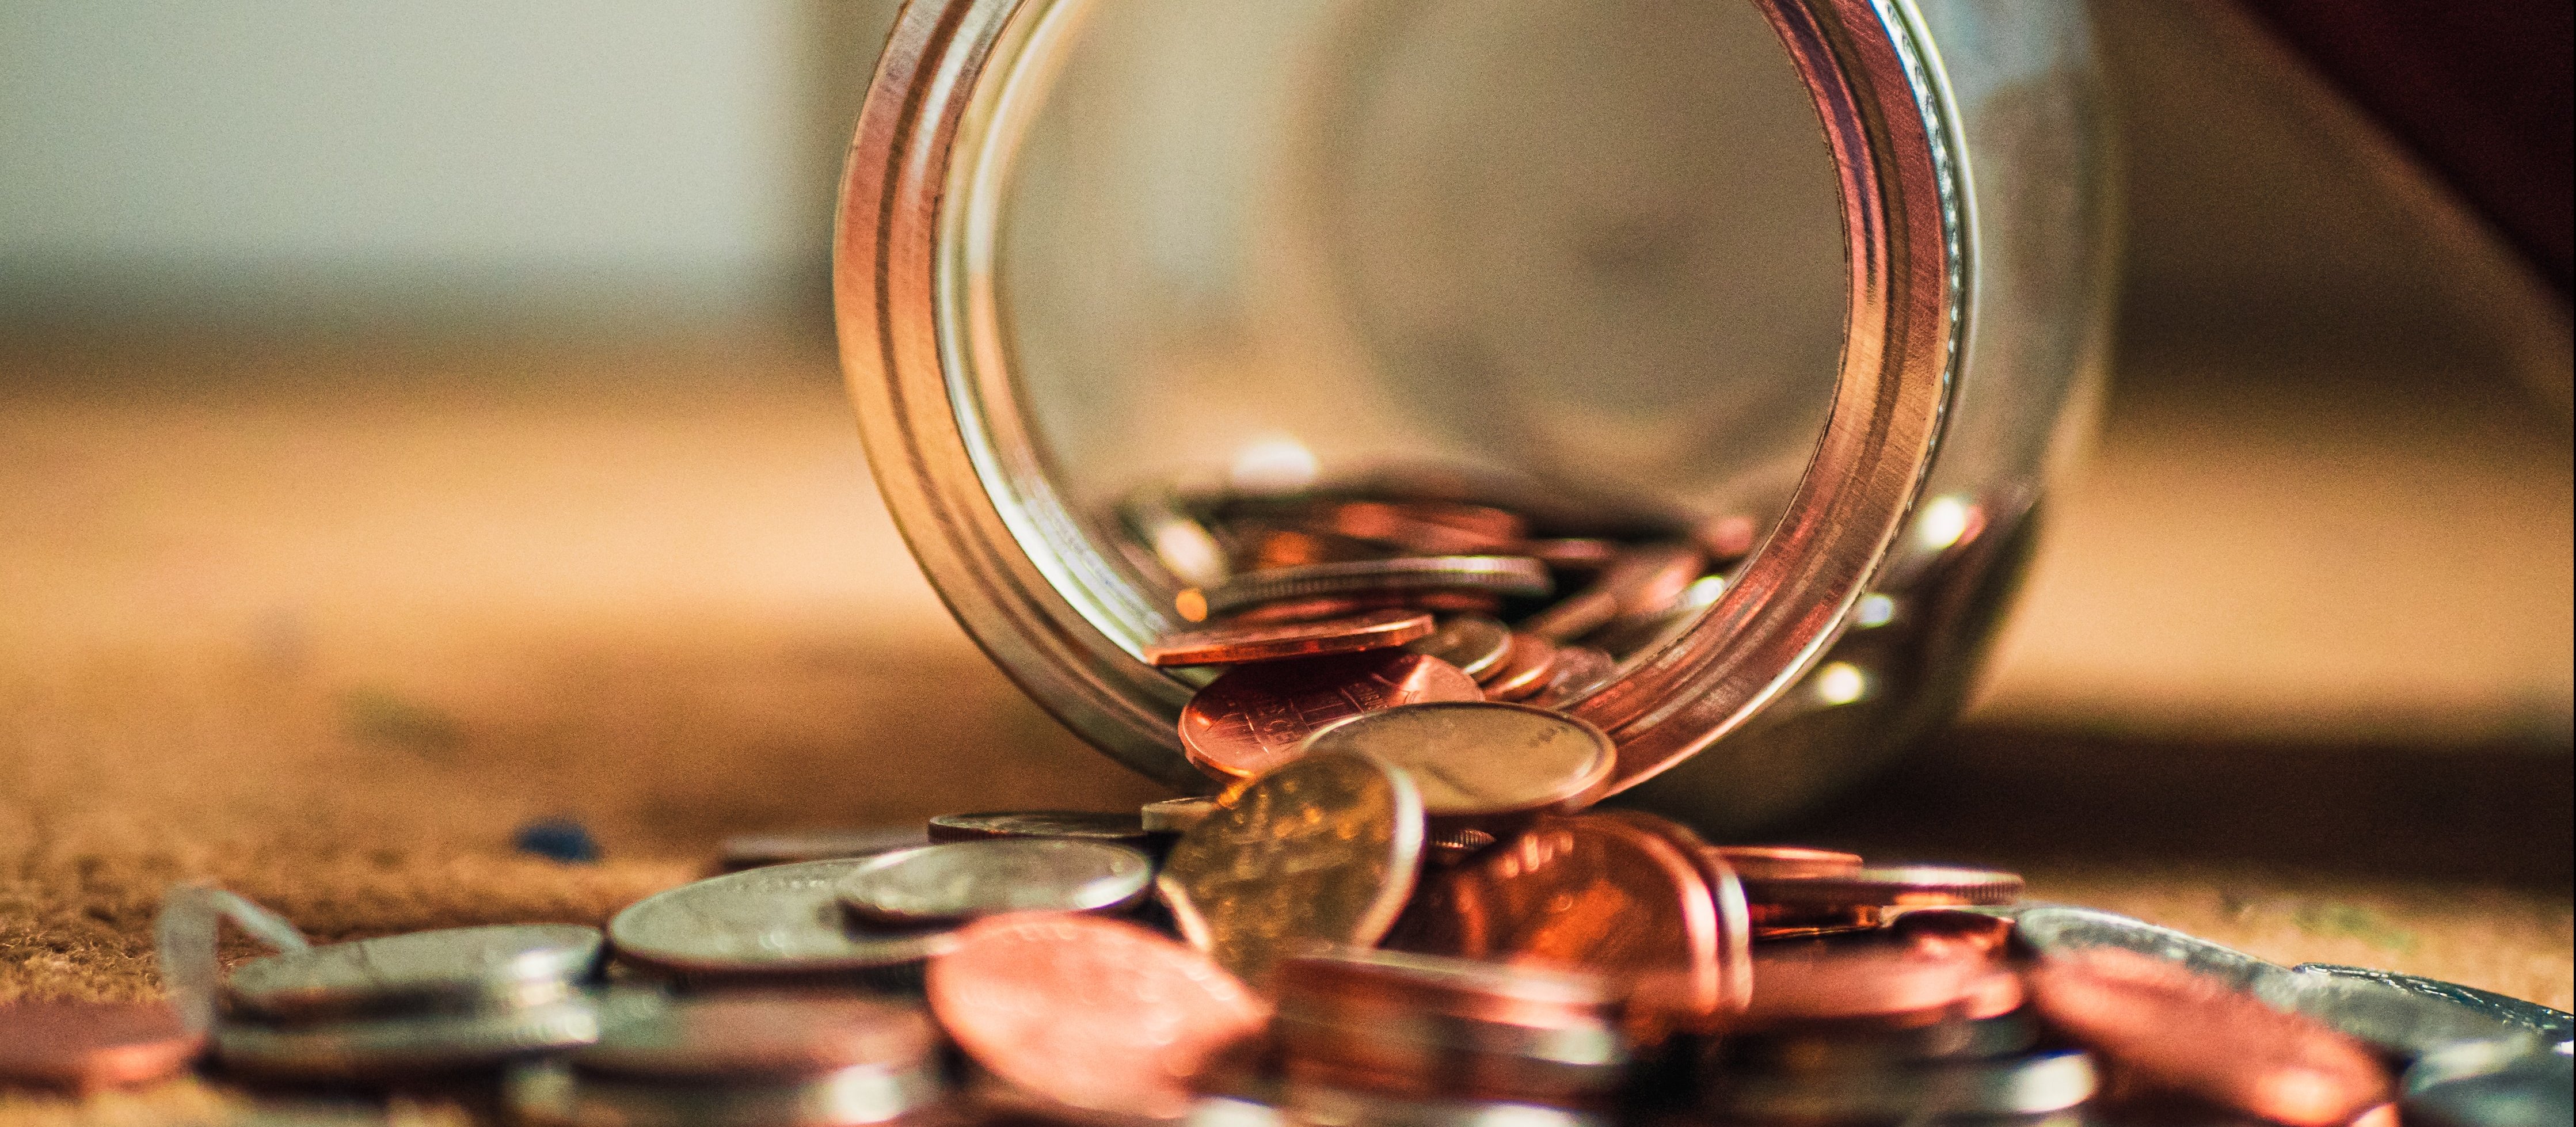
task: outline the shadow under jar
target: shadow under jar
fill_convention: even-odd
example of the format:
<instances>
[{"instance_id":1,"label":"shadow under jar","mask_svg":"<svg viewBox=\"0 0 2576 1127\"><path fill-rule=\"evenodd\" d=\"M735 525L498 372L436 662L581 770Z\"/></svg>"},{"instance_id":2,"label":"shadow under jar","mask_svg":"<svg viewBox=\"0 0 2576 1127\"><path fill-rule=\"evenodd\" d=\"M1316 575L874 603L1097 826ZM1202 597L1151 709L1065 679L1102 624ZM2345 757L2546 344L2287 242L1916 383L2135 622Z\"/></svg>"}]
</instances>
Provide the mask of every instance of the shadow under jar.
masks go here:
<instances>
[{"instance_id":1,"label":"shadow under jar","mask_svg":"<svg viewBox=\"0 0 2576 1127\"><path fill-rule=\"evenodd\" d=\"M1199 572L1259 565L1201 558L1136 530L1140 496L1192 521L1216 509L1351 496L1491 504L1523 515L1539 537L1738 541L1658 630L1628 622L1615 675L1562 706L1617 740L1612 788L1721 834L1756 826L1853 780L1956 710L2023 566L2047 486L2086 431L2099 390L2110 254L2093 46L2082 6L1933 0L911 0L874 75L848 166L838 226L836 293L843 362L878 482L926 574L985 651L1044 706L1124 765L1189 790L1211 785L1183 758L1174 720L1203 677L1149 666L1143 649L1184 621Z\"/></svg>"}]
</instances>

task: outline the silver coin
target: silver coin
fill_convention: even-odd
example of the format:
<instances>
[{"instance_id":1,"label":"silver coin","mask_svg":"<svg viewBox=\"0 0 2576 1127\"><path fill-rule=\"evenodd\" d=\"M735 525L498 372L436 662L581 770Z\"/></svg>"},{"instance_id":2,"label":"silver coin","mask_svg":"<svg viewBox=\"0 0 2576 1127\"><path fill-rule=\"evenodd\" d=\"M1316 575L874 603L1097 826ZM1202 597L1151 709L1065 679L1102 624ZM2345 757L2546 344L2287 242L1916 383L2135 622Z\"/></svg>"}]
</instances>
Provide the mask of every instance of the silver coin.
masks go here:
<instances>
[{"instance_id":1,"label":"silver coin","mask_svg":"<svg viewBox=\"0 0 2576 1127\"><path fill-rule=\"evenodd\" d=\"M267 1076L313 1080L357 1080L383 1076L438 1073L485 1067L524 1057L585 1046L598 1039L601 1023L597 1007L587 998L579 997L543 1005L478 1013L447 1013L400 1017L351 1019L282 1026L250 1021L218 1023L211 1037L214 1053L228 1068Z\"/></svg>"},{"instance_id":2,"label":"silver coin","mask_svg":"<svg viewBox=\"0 0 2576 1127\"><path fill-rule=\"evenodd\" d=\"M224 986L231 1010L267 1018L301 1020L434 1008L459 1008L492 1004L533 1005L564 999L597 965L603 944L600 930L588 926L553 924L451 928L318 946L263 957L239 967Z\"/></svg>"},{"instance_id":3,"label":"silver coin","mask_svg":"<svg viewBox=\"0 0 2576 1127\"><path fill-rule=\"evenodd\" d=\"M1408 650L1445 661L1480 681L1504 660L1510 648L1510 629L1500 622L1480 615L1455 615L1442 620L1434 633L1406 644Z\"/></svg>"},{"instance_id":4,"label":"silver coin","mask_svg":"<svg viewBox=\"0 0 2576 1127\"><path fill-rule=\"evenodd\" d=\"M1554 587L1546 566L1533 558L1504 556L1442 556L1337 562L1265 570L1239 575L1203 592L1211 616L1280 600L1314 597L1425 591L1473 591L1505 596L1545 597Z\"/></svg>"},{"instance_id":5,"label":"silver coin","mask_svg":"<svg viewBox=\"0 0 2576 1127\"><path fill-rule=\"evenodd\" d=\"M1148 833L1184 833L1210 815L1217 807L1213 796L1190 796L1158 801L1144 805L1141 810L1141 824Z\"/></svg>"},{"instance_id":6,"label":"silver coin","mask_svg":"<svg viewBox=\"0 0 2576 1127\"><path fill-rule=\"evenodd\" d=\"M1146 832L1138 815L1098 811L1004 811L941 815L930 819L926 832L933 843L998 838L1070 838L1136 845L1146 845Z\"/></svg>"},{"instance_id":7,"label":"silver coin","mask_svg":"<svg viewBox=\"0 0 2576 1127\"><path fill-rule=\"evenodd\" d=\"M908 1068L931 1060L941 1042L930 1017L922 1008L877 995L847 990L787 989L730 989L677 997L650 990L613 988L602 1004L602 1034L598 1042L572 1054L568 1059L580 1074L654 1082L730 1083L815 1078L850 1067Z\"/></svg>"},{"instance_id":8,"label":"silver coin","mask_svg":"<svg viewBox=\"0 0 2576 1127\"><path fill-rule=\"evenodd\" d=\"M611 920L607 936L619 959L660 970L710 974L783 974L883 969L927 959L955 946L953 933L937 929L897 930L856 926L835 893L839 882L867 862L863 858L771 866L713 877L656 894L628 907Z\"/></svg>"},{"instance_id":9,"label":"silver coin","mask_svg":"<svg viewBox=\"0 0 2576 1127\"><path fill-rule=\"evenodd\" d=\"M1095 841L1039 838L1008 838L932 845L870 857L838 884L841 902L861 918L897 925L939 923L1013 911L1105 911L1132 905L1146 893L1153 875L1151 860L1135 850Z\"/></svg>"},{"instance_id":10,"label":"silver coin","mask_svg":"<svg viewBox=\"0 0 2576 1127\"><path fill-rule=\"evenodd\" d=\"M863 857L929 843L925 832L920 826L906 825L730 836L722 842L723 868L730 871L779 864Z\"/></svg>"},{"instance_id":11,"label":"silver coin","mask_svg":"<svg viewBox=\"0 0 2576 1127\"><path fill-rule=\"evenodd\" d=\"M558 1062L515 1068L506 1080L504 1097L517 1122L554 1127L596 1127L602 1123L628 1127L832 1127L889 1122L938 1101L945 1093L935 1063L926 1061L907 1068L849 1067L815 1077L783 1082L723 1084L648 1081L583 1074Z\"/></svg>"},{"instance_id":12,"label":"silver coin","mask_svg":"<svg viewBox=\"0 0 2576 1127\"><path fill-rule=\"evenodd\" d=\"M1516 703L1445 701L1400 706L1360 715L1314 732L1301 746L1303 756L1341 752L1368 756L1405 771L1417 783L1426 817L1466 817L1529 812L1587 800L1613 767L1617 747L1597 727L1572 717Z\"/></svg>"},{"instance_id":13,"label":"silver coin","mask_svg":"<svg viewBox=\"0 0 2576 1127\"><path fill-rule=\"evenodd\" d=\"M2090 1100L2098 1087L2098 1073L2090 1056L2079 1050L2055 1050L1999 1059L1880 1068L1856 1075L1844 1071L1728 1073L1711 1090L1705 1105L1719 1115L1750 1120L1837 1122L1914 1121L1926 1118L2032 1116L2071 1110Z\"/></svg>"}]
</instances>

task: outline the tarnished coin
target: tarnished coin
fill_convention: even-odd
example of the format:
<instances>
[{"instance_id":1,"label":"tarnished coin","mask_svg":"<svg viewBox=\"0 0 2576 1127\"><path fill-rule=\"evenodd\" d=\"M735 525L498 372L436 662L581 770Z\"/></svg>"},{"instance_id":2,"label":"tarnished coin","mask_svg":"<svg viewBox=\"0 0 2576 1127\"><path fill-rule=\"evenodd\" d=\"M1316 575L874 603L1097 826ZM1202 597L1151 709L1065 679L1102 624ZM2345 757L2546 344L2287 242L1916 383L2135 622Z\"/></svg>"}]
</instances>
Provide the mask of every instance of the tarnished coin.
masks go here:
<instances>
[{"instance_id":1,"label":"tarnished coin","mask_svg":"<svg viewBox=\"0 0 2576 1127\"><path fill-rule=\"evenodd\" d=\"M186 1066L203 1048L204 1034L188 1028L174 1008L164 1003L97 1002L61 1000L0 1003L0 1086L16 1084L86 1092L147 1083L173 1075Z\"/></svg>"},{"instance_id":2,"label":"tarnished coin","mask_svg":"<svg viewBox=\"0 0 2576 1127\"><path fill-rule=\"evenodd\" d=\"M1407 644L1410 651L1446 661L1471 677L1481 679L1503 662L1510 649L1510 630L1499 621L1480 615L1453 615L1442 621L1432 633Z\"/></svg>"},{"instance_id":3,"label":"tarnished coin","mask_svg":"<svg viewBox=\"0 0 2576 1127\"><path fill-rule=\"evenodd\" d=\"M2043 958L2027 975L2032 1006L2065 1036L2098 1052L2129 1076L2150 1086L2182 1091L2266 1120L2305 1127L2345 1124L2393 1097L2394 1085L2380 1058L2362 1043L2303 1016L2275 1009L2252 995L2168 961L2114 948L2097 948Z\"/></svg>"},{"instance_id":4,"label":"tarnished coin","mask_svg":"<svg viewBox=\"0 0 2576 1127\"><path fill-rule=\"evenodd\" d=\"M850 920L838 897L838 884L866 862L864 858L772 866L714 877L662 892L631 905L611 920L607 935L619 959L660 970L712 974L782 974L879 969L917 962L953 946L953 932L938 928L914 929L868 928Z\"/></svg>"},{"instance_id":5,"label":"tarnished coin","mask_svg":"<svg viewBox=\"0 0 2576 1127\"><path fill-rule=\"evenodd\" d=\"M1336 752L1372 756L1406 771L1419 790L1425 815L1433 819L1487 817L1566 807L1591 798L1614 764L1616 748L1607 736L1587 722L1538 708L1494 702L1417 703L1365 714L1319 732L1305 740L1305 754Z\"/></svg>"},{"instance_id":6,"label":"tarnished coin","mask_svg":"<svg viewBox=\"0 0 2576 1127\"><path fill-rule=\"evenodd\" d=\"M487 1011L335 1020L282 1025L251 1021L219 1022L211 1037L215 1054L228 1069L280 1078L351 1081L401 1075L423 1075L487 1067L520 1058L579 1047L597 1040L600 1028L599 1012L588 998L579 997L547 1004Z\"/></svg>"},{"instance_id":7,"label":"tarnished coin","mask_svg":"<svg viewBox=\"0 0 2576 1127\"><path fill-rule=\"evenodd\" d=\"M902 825L738 835L724 840L722 867L727 871L779 864L862 857L928 844L928 837L920 825Z\"/></svg>"},{"instance_id":8,"label":"tarnished coin","mask_svg":"<svg viewBox=\"0 0 2576 1127\"><path fill-rule=\"evenodd\" d=\"M1184 936L1244 980L1260 986L1277 959L1310 942L1370 947L1385 933L1413 889L1424 840L1421 797L1406 774L1374 759L1344 754L1310 754L1227 792L1214 813L1175 844L1156 883Z\"/></svg>"},{"instance_id":9,"label":"tarnished coin","mask_svg":"<svg viewBox=\"0 0 2576 1127\"><path fill-rule=\"evenodd\" d=\"M603 939L598 928L544 923L441 929L305 948L259 958L236 969L225 986L226 1002L233 1011L272 1019L299 1020L428 1009L458 1009L494 1004L532 1005L564 999L598 965Z\"/></svg>"},{"instance_id":10,"label":"tarnished coin","mask_svg":"<svg viewBox=\"0 0 2576 1127\"><path fill-rule=\"evenodd\" d=\"M1145 660L1158 667L1249 663L1295 657L1355 652L1397 647L1434 633L1434 620L1429 614L1399 610L1380 610L1345 618L1281 624L1227 624L1164 636L1144 649Z\"/></svg>"},{"instance_id":11,"label":"tarnished coin","mask_svg":"<svg viewBox=\"0 0 2576 1127\"><path fill-rule=\"evenodd\" d=\"M1507 657L1494 670L1483 684L1483 692L1490 700L1519 701L1535 695L1544 689L1555 668L1559 652L1558 647L1531 634L1514 633Z\"/></svg>"},{"instance_id":12,"label":"tarnished coin","mask_svg":"<svg viewBox=\"0 0 2576 1127\"><path fill-rule=\"evenodd\" d=\"M939 1038L926 1013L914 1006L875 997L824 991L750 991L675 998L653 996L632 1007L611 1007L599 1040L567 1058L580 1073L675 1081L735 1082L805 1078L863 1066L900 1072L925 1064L937 1050Z\"/></svg>"},{"instance_id":13,"label":"tarnished coin","mask_svg":"<svg viewBox=\"0 0 2576 1127\"><path fill-rule=\"evenodd\" d=\"M1204 819L1218 807L1214 796L1189 796L1148 803L1141 809L1141 823L1148 833L1185 833Z\"/></svg>"},{"instance_id":14,"label":"tarnished coin","mask_svg":"<svg viewBox=\"0 0 2576 1127\"><path fill-rule=\"evenodd\" d=\"M1007 838L1052 838L1087 840L1142 847L1148 840L1139 815L1105 811L1042 810L963 813L934 816L928 823L927 834L932 843Z\"/></svg>"},{"instance_id":15,"label":"tarnished coin","mask_svg":"<svg viewBox=\"0 0 2576 1127\"><path fill-rule=\"evenodd\" d=\"M1260 1033L1270 1008L1241 982L1200 953L1132 925L1086 916L1048 914L992 917L965 928L958 948L930 964L925 992L943 1027L976 1062L1006 1081L1080 1109L1171 1119L1190 1109L1189 1078L1227 1046Z\"/></svg>"},{"instance_id":16,"label":"tarnished coin","mask_svg":"<svg viewBox=\"0 0 2576 1127\"><path fill-rule=\"evenodd\" d=\"M1588 646L1560 647L1546 683L1527 700L1533 706L1552 709L1567 707L1615 679L1618 672L1618 661L1605 651Z\"/></svg>"},{"instance_id":17,"label":"tarnished coin","mask_svg":"<svg viewBox=\"0 0 2576 1127\"><path fill-rule=\"evenodd\" d=\"M1277 601L1333 596L1444 591L1466 591L1506 597L1533 597L1549 595L1553 585L1545 566L1532 558L1509 556L1470 555L1466 556L1417 556L1318 564L1241 574L1200 592L1209 615L1223 615L1239 609Z\"/></svg>"},{"instance_id":18,"label":"tarnished coin","mask_svg":"<svg viewBox=\"0 0 2576 1127\"><path fill-rule=\"evenodd\" d=\"M2000 1058L1877 1068L1859 1074L1866 1082L1855 1082L1854 1075L1823 1072L1739 1073L1712 1087L1706 1106L1728 1121L1788 1123L2009 1122L2074 1109L2092 1098L2100 1084L2092 1058L2082 1051L2061 1049Z\"/></svg>"},{"instance_id":19,"label":"tarnished coin","mask_svg":"<svg viewBox=\"0 0 2576 1127\"><path fill-rule=\"evenodd\" d=\"M1020 838L965 841L924 846L866 858L841 881L837 890L844 905L861 918L898 926L932 924L1017 911L1097 911L1121 909L1140 899L1150 886L1153 865L1144 854L1122 846L1077 839Z\"/></svg>"},{"instance_id":20,"label":"tarnished coin","mask_svg":"<svg viewBox=\"0 0 2576 1127\"><path fill-rule=\"evenodd\" d=\"M1846 873L1788 877L1745 877L1746 896L1757 908L1757 924L1763 908L1816 909L1854 906L1925 907L2008 904L2019 898L2025 885L2020 875L2002 871L1950 866L1866 867Z\"/></svg>"},{"instance_id":21,"label":"tarnished coin","mask_svg":"<svg viewBox=\"0 0 2576 1127\"><path fill-rule=\"evenodd\" d=\"M1651 978L1658 983L1656 1005L1713 1015L1740 1006L1735 972L1724 955L1741 937L1730 937L1701 862L1672 841L1625 818L1587 814L1540 816L1527 830L1456 868L1432 871L1386 943L1392 949L1597 973L1624 988Z\"/></svg>"},{"instance_id":22,"label":"tarnished coin","mask_svg":"<svg viewBox=\"0 0 2576 1127\"><path fill-rule=\"evenodd\" d=\"M1198 692L1183 710L1178 728L1188 760L1217 778L1232 779L1255 775L1295 758L1303 740L1320 728L1360 715L1400 705L1442 701L1476 701L1483 695L1472 679L1440 660L1402 650L1258 664L1234 668Z\"/></svg>"},{"instance_id":23,"label":"tarnished coin","mask_svg":"<svg viewBox=\"0 0 2576 1127\"><path fill-rule=\"evenodd\" d=\"M1860 855L1832 850L1793 846L1719 845L1709 847L1745 881L1847 876L1860 870L1865 862Z\"/></svg>"}]
</instances>

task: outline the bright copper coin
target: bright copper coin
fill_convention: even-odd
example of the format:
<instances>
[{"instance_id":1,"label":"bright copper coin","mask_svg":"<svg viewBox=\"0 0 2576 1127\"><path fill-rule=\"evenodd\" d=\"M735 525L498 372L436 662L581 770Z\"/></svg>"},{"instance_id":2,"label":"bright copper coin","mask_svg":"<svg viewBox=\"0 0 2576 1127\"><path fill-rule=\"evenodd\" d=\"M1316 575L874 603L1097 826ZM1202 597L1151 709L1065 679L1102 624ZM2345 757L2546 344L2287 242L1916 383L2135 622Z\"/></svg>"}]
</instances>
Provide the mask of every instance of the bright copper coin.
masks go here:
<instances>
[{"instance_id":1,"label":"bright copper coin","mask_svg":"<svg viewBox=\"0 0 2576 1127\"><path fill-rule=\"evenodd\" d=\"M1156 886L1183 936L1244 980L1260 985L1278 959L1310 944L1373 946L1401 911L1415 885L1424 836L1421 799L1407 774L1373 758L1314 752L1226 792L1216 810L1173 845Z\"/></svg>"},{"instance_id":2,"label":"bright copper coin","mask_svg":"<svg viewBox=\"0 0 2576 1127\"><path fill-rule=\"evenodd\" d=\"M1714 1014L1733 1004L1723 952L1725 924L1700 862L1665 837L1624 818L1587 814L1541 816L1518 836L1457 867L1426 873L1421 888L1385 945L1391 949L1601 974L1623 990L1650 977L1663 984L1659 992L1670 1007Z\"/></svg>"},{"instance_id":3,"label":"bright copper coin","mask_svg":"<svg viewBox=\"0 0 2576 1127\"><path fill-rule=\"evenodd\" d=\"M1496 596L1460 591L1425 591L1363 596L1325 596L1269 602L1230 613L1224 621L1244 625L1299 622L1344 617L1380 610L1458 614L1492 615L1498 612L1503 601ZM1198 621L1206 617L1202 601L1200 616L1189 620Z\"/></svg>"},{"instance_id":4,"label":"bright copper coin","mask_svg":"<svg viewBox=\"0 0 2576 1127\"><path fill-rule=\"evenodd\" d=\"M1296 758L1303 741L1319 729L1350 718L1399 705L1443 701L1478 701L1484 696L1473 680L1439 659L1399 650L1253 664L1233 668L1198 692L1181 713L1178 730L1188 759L1221 780L1253 776Z\"/></svg>"},{"instance_id":5,"label":"bright copper coin","mask_svg":"<svg viewBox=\"0 0 2576 1127\"><path fill-rule=\"evenodd\" d=\"M2200 1097L2269 1121L2311 1127L2344 1124L2391 1098L2393 1083L2380 1059L2362 1043L2301 1016L2272 1008L2253 996L2167 961L2115 948L2096 948L2045 959L2027 975L2033 1007L2063 1034L2111 1059L2128 1077Z\"/></svg>"},{"instance_id":6,"label":"bright copper coin","mask_svg":"<svg viewBox=\"0 0 2576 1127\"><path fill-rule=\"evenodd\" d=\"M1913 866L1866 867L1846 873L1795 877L1745 877L1746 895L1754 905L1796 909L1819 909L1864 906L1893 907L1930 907L2008 904L2019 898L2025 885L2019 874L1958 866Z\"/></svg>"},{"instance_id":7,"label":"bright copper coin","mask_svg":"<svg viewBox=\"0 0 2576 1127\"><path fill-rule=\"evenodd\" d=\"M1495 619L1475 614L1449 616L1430 634L1407 644L1406 649L1448 662L1479 681L1500 666L1509 654L1511 638L1510 629Z\"/></svg>"},{"instance_id":8,"label":"bright copper coin","mask_svg":"<svg viewBox=\"0 0 2576 1127\"><path fill-rule=\"evenodd\" d=\"M1206 956L1133 925L1089 917L1053 915L991 917L962 930L958 948L931 963L925 983L930 1005L952 1037L982 1067L1013 1084L1088 1110L1169 1120L1187 1111L1193 1096L1187 1081L1228 1046L1259 1034L1269 1016L1269 1005Z\"/></svg>"},{"instance_id":9,"label":"bright copper coin","mask_svg":"<svg viewBox=\"0 0 2576 1127\"><path fill-rule=\"evenodd\" d=\"M1615 763L1616 747L1598 728L1572 717L1527 706L1493 702L1417 703L1369 713L1319 731L1304 742L1304 754L1341 752L1372 757L1405 771L1418 787L1426 818L1482 818L1577 806L1592 797Z\"/></svg>"},{"instance_id":10,"label":"bright copper coin","mask_svg":"<svg viewBox=\"0 0 2576 1127\"><path fill-rule=\"evenodd\" d=\"M1355 652L1400 646L1434 633L1435 624L1431 614L1398 610L1381 610L1347 618L1284 624L1229 624L1169 635L1144 648L1146 661L1158 667L1249 663L1295 657Z\"/></svg>"},{"instance_id":11,"label":"bright copper coin","mask_svg":"<svg viewBox=\"0 0 2576 1127\"><path fill-rule=\"evenodd\" d=\"M1565 708L1616 678L1619 662L1606 652L1593 647L1576 645L1560 648L1546 683L1527 700L1533 706L1545 708Z\"/></svg>"},{"instance_id":12,"label":"bright copper coin","mask_svg":"<svg viewBox=\"0 0 2576 1127\"><path fill-rule=\"evenodd\" d=\"M1745 881L1847 876L1862 869L1864 862L1861 855L1833 850L1793 846L1720 845L1709 847Z\"/></svg>"},{"instance_id":13,"label":"bright copper coin","mask_svg":"<svg viewBox=\"0 0 2576 1127\"><path fill-rule=\"evenodd\" d=\"M0 1085L19 1084L86 1092L158 1081L180 1071L203 1050L205 1035L187 1028L174 1008L164 1003L120 1003L81 1001L22 1001L0 1005Z\"/></svg>"},{"instance_id":14,"label":"bright copper coin","mask_svg":"<svg viewBox=\"0 0 2576 1127\"><path fill-rule=\"evenodd\" d=\"M1756 938L1740 878L1724 859L1713 852L1694 830L1672 820L1639 811L1620 809L1597 812L1655 835L1693 859L1708 887L1718 929L1717 953L1720 994L1719 1015L1739 1010L1746 1004L1752 989L1751 939ZM1703 1025L1711 1013L1694 1003L1683 1005L1675 1013L1669 1003L1658 1004L1656 998L1632 999L1633 1028L1651 1037L1660 1033L1665 1026Z\"/></svg>"},{"instance_id":15,"label":"bright copper coin","mask_svg":"<svg viewBox=\"0 0 2576 1127\"><path fill-rule=\"evenodd\" d=\"M1544 689L1555 668L1559 651L1555 645L1532 634L1516 632L1512 637L1510 650L1505 659L1484 683L1484 695L1491 700L1518 701L1535 695Z\"/></svg>"},{"instance_id":16,"label":"bright copper coin","mask_svg":"<svg viewBox=\"0 0 2576 1127\"><path fill-rule=\"evenodd\" d=\"M1149 842L1139 814L1098 811L1039 810L964 813L934 816L927 824L926 837L935 843L1002 838L1065 838L1096 841L1142 848Z\"/></svg>"},{"instance_id":17,"label":"bright copper coin","mask_svg":"<svg viewBox=\"0 0 2576 1127\"><path fill-rule=\"evenodd\" d=\"M1955 950L1926 950L1898 944L1866 943L1841 946L1796 945L1758 950L1753 959L1752 998L1740 1021L1749 1027L1827 1021L1910 1025L1960 1016L1964 1008L1993 989L1989 979L2004 972L1981 952Z\"/></svg>"}]
</instances>

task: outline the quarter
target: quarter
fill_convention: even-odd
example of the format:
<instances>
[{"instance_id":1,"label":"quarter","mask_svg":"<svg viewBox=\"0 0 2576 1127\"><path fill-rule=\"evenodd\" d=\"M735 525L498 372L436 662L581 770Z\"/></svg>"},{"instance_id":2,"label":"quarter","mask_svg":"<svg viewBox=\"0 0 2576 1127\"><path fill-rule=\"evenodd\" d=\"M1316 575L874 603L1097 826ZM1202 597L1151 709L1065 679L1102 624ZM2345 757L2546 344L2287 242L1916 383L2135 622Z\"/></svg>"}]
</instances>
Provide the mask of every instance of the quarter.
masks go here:
<instances>
[{"instance_id":1,"label":"quarter","mask_svg":"<svg viewBox=\"0 0 2576 1127\"><path fill-rule=\"evenodd\" d=\"M1143 896L1152 878L1152 863L1142 854L1125 847L1081 839L1009 838L935 844L881 855L864 860L837 884L840 901L860 918L897 926L931 924L1017 911L1095 911L1125 908Z\"/></svg>"},{"instance_id":2,"label":"quarter","mask_svg":"<svg viewBox=\"0 0 2576 1127\"><path fill-rule=\"evenodd\" d=\"M788 974L889 968L925 959L953 945L952 932L939 928L897 929L861 926L850 920L838 897L838 885L866 859L809 862L760 868L714 877L665 891L632 904L611 920L608 939L620 960L667 971L719 974Z\"/></svg>"},{"instance_id":3,"label":"quarter","mask_svg":"<svg viewBox=\"0 0 2576 1127\"><path fill-rule=\"evenodd\" d=\"M1372 756L1406 771L1419 789L1426 818L1492 817L1565 807L1589 798L1614 766L1616 748L1607 736L1589 723L1540 708L1493 702L1418 703L1368 713L1316 733L1304 742L1304 755L1335 752Z\"/></svg>"},{"instance_id":4,"label":"quarter","mask_svg":"<svg viewBox=\"0 0 2576 1127\"><path fill-rule=\"evenodd\" d=\"M1146 843L1146 834L1138 815L1103 811L1039 810L965 813L934 816L929 822L926 834L931 843L1001 838L1069 838L1140 846Z\"/></svg>"}]
</instances>

